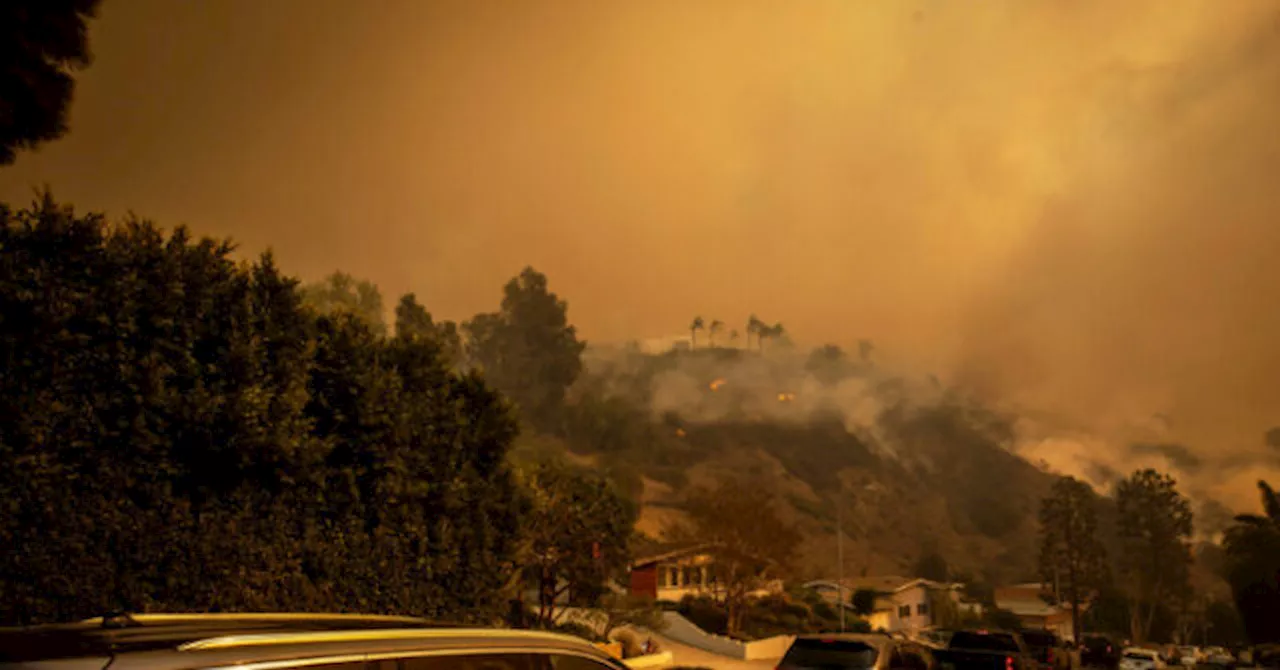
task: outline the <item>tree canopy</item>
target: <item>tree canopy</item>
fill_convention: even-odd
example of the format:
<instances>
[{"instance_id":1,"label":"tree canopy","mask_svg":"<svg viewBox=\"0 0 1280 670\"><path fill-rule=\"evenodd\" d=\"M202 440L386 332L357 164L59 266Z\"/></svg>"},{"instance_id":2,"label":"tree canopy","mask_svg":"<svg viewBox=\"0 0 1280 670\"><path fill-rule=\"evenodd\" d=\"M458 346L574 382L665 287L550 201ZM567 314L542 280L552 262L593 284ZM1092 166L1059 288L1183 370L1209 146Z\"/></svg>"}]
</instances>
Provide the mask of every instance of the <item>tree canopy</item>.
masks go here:
<instances>
[{"instance_id":1,"label":"tree canopy","mask_svg":"<svg viewBox=\"0 0 1280 670\"><path fill-rule=\"evenodd\" d=\"M751 593L765 587L770 581L784 577L792 570L796 547L801 539L795 528L778 517L772 493L750 482L731 478L722 480L713 488L702 487L691 489L684 504L690 521L688 526L677 531L676 536L688 542L708 543L716 548L716 578L722 590L721 598L728 617L728 631L732 634L740 630L746 602Z\"/></svg>"},{"instance_id":2,"label":"tree canopy","mask_svg":"<svg viewBox=\"0 0 1280 670\"><path fill-rule=\"evenodd\" d=\"M1241 515L1227 532L1224 541L1227 557L1226 574L1246 633L1254 644L1280 643L1280 496L1263 480L1258 485L1264 513L1260 515Z\"/></svg>"},{"instance_id":3,"label":"tree canopy","mask_svg":"<svg viewBox=\"0 0 1280 670\"><path fill-rule=\"evenodd\" d=\"M1137 470L1117 485L1116 501L1122 550L1120 568L1131 599L1131 637L1140 642L1149 639L1157 613L1162 610L1171 611L1188 595L1191 556L1188 541L1192 532L1192 514L1189 503L1177 489L1176 479L1151 469Z\"/></svg>"},{"instance_id":4,"label":"tree canopy","mask_svg":"<svg viewBox=\"0 0 1280 670\"><path fill-rule=\"evenodd\" d=\"M1094 500L1095 494L1087 484L1071 477L1064 476L1055 481L1050 495L1043 500L1040 511L1041 541L1039 558L1041 579L1052 587L1054 599L1065 603L1071 608L1073 628L1077 637L1081 634L1081 604L1085 602L1104 584L1107 577L1106 551L1097 534L1097 515Z\"/></svg>"},{"instance_id":5,"label":"tree canopy","mask_svg":"<svg viewBox=\"0 0 1280 670\"><path fill-rule=\"evenodd\" d=\"M251 263L235 263L229 243L193 238L181 227L167 236L150 223L134 220L111 226L99 215L80 216L46 198L28 211L0 211L0 485L5 491L0 544L24 550L0 552L0 623L27 623L95 616L111 610L224 611L228 610L383 611L474 619L498 613L514 572L522 506L505 457L517 427L504 402L476 376L451 374L430 342L382 338L364 321L349 314L319 316L304 307L295 281L281 274L269 255Z\"/></svg>"},{"instance_id":6,"label":"tree canopy","mask_svg":"<svg viewBox=\"0 0 1280 670\"><path fill-rule=\"evenodd\" d=\"M605 593L607 580L621 575L627 566L629 542L638 511L602 475L555 460L545 460L520 467L519 475L531 499L531 511L525 520L523 530L526 542L522 562L539 594L539 620L546 626L554 620L557 606L568 596L568 601L580 605L597 605Z\"/></svg>"},{"instance_id":7,"label":"tree canopy","mask_svg":"<svg viewBox=\"0 0 1280 670\"><path fill-rule=\"evenodd\" d=\"M375 333L382 334L386 332L383 298L380 291L376 285L366 280L359 280L346 273L338 271L331 274L322 280L303 286L302 293L304 303L321 314L333 316L343 314L355 315L364 321Z\"/></svg>"},{"instance_id":8,"label":"tree canopy","mask_svg":"<svg viewBox=\"0 0 1280 670\"><path fill-rule=\"evenodd\" d=\"M480 314L463 326L469 338L470 362L483 371L486 380L513 400L523 416L536 426L546 429L554 428L564 403L567 390L578 378L582 370L581 355L586 344L578 340L575 329L567 320L567 303L548 290L547 278L532 268L527 268L506 284L500 312Z\"/></svg>"},{"instance_id":9,"label":"tree canopy","mask_svg":"<svg viewBox=\"0 0 1280 670\"><path fill-rule=\"evenodd\" d=\"M13 163L18 151L33 149L68 132L67 119L75 85L72 71L88 67L92 60L89 48L88 24L96 15L101 0L8 0L0 4L0 143L0 167Z\"/></svg>"}]
</instances>

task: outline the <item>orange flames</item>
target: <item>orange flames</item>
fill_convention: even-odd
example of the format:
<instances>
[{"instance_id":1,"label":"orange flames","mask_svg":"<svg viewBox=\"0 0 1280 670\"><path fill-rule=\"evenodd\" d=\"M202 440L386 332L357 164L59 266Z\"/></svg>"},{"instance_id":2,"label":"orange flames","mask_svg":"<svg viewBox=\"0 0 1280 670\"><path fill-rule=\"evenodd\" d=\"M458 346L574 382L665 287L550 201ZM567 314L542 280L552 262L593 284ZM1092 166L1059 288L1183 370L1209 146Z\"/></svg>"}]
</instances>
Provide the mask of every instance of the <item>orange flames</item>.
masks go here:
<instances>
[{"instance_id":1,"label":"orange flames","mask_svg":"<svg viewBox=\"0 0 1280 670\"><path fill-rule=\"evenodd\" d=\"M795 398L795 393L778 393L778 402L792 402Z\"/></svg>"},{"instance_id":2,"label":"orange flames","mask_svg":"<svg viewBox=\"0 0 1280 670\"><path fill-rule=\"evenodd\" d=\"M709 387L711 391L717 391L728 382L724 379L716 379L710 383Z\"/></svg>"}]
</instances>

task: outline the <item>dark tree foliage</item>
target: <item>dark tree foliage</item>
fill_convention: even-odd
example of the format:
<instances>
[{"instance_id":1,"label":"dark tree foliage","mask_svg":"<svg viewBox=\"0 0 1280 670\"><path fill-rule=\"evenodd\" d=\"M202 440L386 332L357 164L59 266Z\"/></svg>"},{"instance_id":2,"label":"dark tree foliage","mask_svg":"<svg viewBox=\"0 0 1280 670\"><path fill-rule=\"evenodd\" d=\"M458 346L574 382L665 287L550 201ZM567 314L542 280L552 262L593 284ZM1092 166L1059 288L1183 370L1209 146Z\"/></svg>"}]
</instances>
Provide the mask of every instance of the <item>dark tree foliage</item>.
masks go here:
<instances>
[{"instance_id":1,"label":"dark tree foliage","mask_svg":"<svg viewBox=\"0 0 1280 670\"><path fill-rule=\"evenodd\" d=\"M550 625L556 618L558 606L566 595L572 603L581 606L597 606L605 594L607 579L622 577L629 559L629 544L637 515L634 505L617 491L603 475L555 460L545 460L522 467L520 473L531 499L531 509L523 528L526 544L522 562L530 582L539 589L539 622Z\"/></svg>"},{"instance_id":2,"label":"dark tree foliage","mask_svg":"<svg viewBox=\"0 0 1280 670\"><path fill-rule=\"evenodd\" d=\"M935 551L929 551L921 556L915 565L913 570L916 577L938 582L947 582L950 576L949 566L944 557Z\"/></svg>"},{"instance_id":3,"label":"dark tree foliage","mask_svg":"<svg viewBox=\"0 0 1280 670\"><path fill-rule=\"evenodd\" d=\"M1088 485L1072 477L1064 476L1055 481L1051 494L1043 500L1040 513L1040 576L1043 583L1050 585L1052 599L1066 604L1071 608L1073 629L1080 635L1082 606L1107 580L1107 561L1105 547L1099 539L1097 529L1098 525L1094 492Z\"/></svg>"},{"instance_id":4,"label":"dark tree foliage","mask_svg":"<svg viewBox=\"0 0 1280 670\"><path fill-rule=\"evenodd\" d=\"M1265 481L1259 481L1264 515L1241 515L1225 535L1226 561L1226 577L1231 586L1245 631L1253 644L1269 644L1280 643L1280 497Z\"/></svg>"},{"instance_id":5,"label":"dark tree foliage","mask_svg":"<svg viewBox=\"0 0 1280 670\"><path fill-rule=\"evenodd\" d=\"M586 344L577 339L575 328L567 320L567 303L548 289L546 276L531 268L527 268L506 284L500 312L478 315L466 324L471 363L482 370L486 379L515 402L523 417L539 428L554 429L564 403L567 390L577 379L582 370L581 356Z\"/></svg>"},{"instance_id":6,"label":"dark tree foliage","mask_svg":"<svg viewBox=\"0 0 1280 670\"><path fill-rule=\"evenodd\" d=\"M33 149L41 144L61 137L67 130L67 117L75 84L71 73L75 69L87 67L92 62L88 44L88 21L96 15L101 0L6 0L0 3L0 166L13 163L19 150Z\"/></svg>"},{"instance_id":7,"label":"dark tree foliage","mask_svg":"<svg viewBox=\"0 0 1280 670\"><path fill-rule=\"evenodd\" d=\"M742 629L747 603L752 593L763 588L771 581L787 576L794 568L795 551L801 540L798 530L778 517L775 495L758 483L735 479L723 479L713 488L694 488L687 493L685 503L690 524L673 532L672 538L685 544L705 543L715 545L716 577L721 590L719 596L728 618L727 629L729 634L738 634Z\"/></svg>"},{"instance_id":8,"label":"dark tree foliage","mask_svg":"<svg viewBox=\"0 0 1280 670\"><path fill-rule=\"evenodd\" d=\"M77 216L46 198L33 209L16 213L0 210L0 490L4 491L0 531L0 622L15 623L75 619L114 610L228 611L241 610L379 611L479 619L499 611L514 565L521 502L504 458L516 428L503 402L477 378L447 373L434 341L381 338L354 316L317 317L302 305L295 281L280 274L269 255L250 265L232 262L228 243L192 239L182 228L167 237L147 222L108 226L100 216Z\"/></svg>"},{"instance_id":9,"label":"dark tree foliage","mask_svg":"<svg viewBox=\"0 0 1280 670\"><path fill-rule=\"evenodd\" d=\"M874 590L868 589L856 589L851 597L851 605L854 611L858 616L867 617L874 613L878 595Z\"/></svg>"},{"instance_id":10,"label":"dark tree foliage","mask_svg":"<svg viewBox=\"0 0 1280 670\"><path fill-rule=\"evenodd\" d=\"M345 272L334 272L320 281L308 284L300 288L304 303L322 315L336 316L344 314L351 314L360 318L379 335L387 332L383 311L383 298L377 286L370 281L357 279Z\"/></svg>"},{"instance_id":11,"label":"dark tree foliage","mask_svg":"<svg viewBox=\"0 0 1280 670\"><path fill-rule=\"evenodd\" d=\"M461 362L461 345L460 334L456 323L449 321L436 322L428 311L417 300L413 292L403 296L395 308L395 332L397 337L401 338L434 340L438 346L446 364L451 369L457 367Z\"/></svg>"},{"instance_id":12,"label":"dark tree foliage","mask_svg":"<svg viewBox=\"0 0 1280 670\"><path fill-rule=\"evenodd\" d=\"M1119 532L1121 540L1120 571L1131 597L1131 638L1139 642L1151 639L1158 614L1162 611L1175 611L1190 593L1189 570L1191 555L1188 542L1193 530L1191 509L1188 501L1177 489L1177 482L1170 476L1151 469L1137 470L1117 485L1115 494Z\"/></svg>"}]
</instances>

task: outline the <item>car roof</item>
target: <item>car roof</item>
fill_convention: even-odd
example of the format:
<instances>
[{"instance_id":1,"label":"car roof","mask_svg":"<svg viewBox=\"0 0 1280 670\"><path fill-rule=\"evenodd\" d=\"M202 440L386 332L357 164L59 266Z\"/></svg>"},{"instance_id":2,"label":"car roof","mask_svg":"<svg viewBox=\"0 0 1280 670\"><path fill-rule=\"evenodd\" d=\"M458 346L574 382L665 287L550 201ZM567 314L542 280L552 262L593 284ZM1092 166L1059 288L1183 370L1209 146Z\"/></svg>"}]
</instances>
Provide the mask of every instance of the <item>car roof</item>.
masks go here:
<instances>
[{"instance_id":1,"label":"car roof","mask_svg":"<svg viewBox=\"0 0 1280 670\"><path fill-rule=\"evenodd\" d=\"M142 615L88 620L71 624L0 629L0 664L46 665L101 668L110 660L113 669L144 668L158 670L220 666L338 656L443 652L474 649L478 646L496 650L559 650L605 659L609 656L580 638L545 632L470 627L415 618L359 615L278 614L176 615Z\"/></svg>"},{"instance_id":2,"label":"car roof","mask_svg":"<svg viewBox=\"0 0 1280 670\"><path fill-rule=\"evenodd\" d=\"M851 641L862 642L878 648L889 646L894 643L900 641L887 635L874 633L832 633L828 634L806 634L796 636L796 641Z\"/></svg>"}]
</instances>

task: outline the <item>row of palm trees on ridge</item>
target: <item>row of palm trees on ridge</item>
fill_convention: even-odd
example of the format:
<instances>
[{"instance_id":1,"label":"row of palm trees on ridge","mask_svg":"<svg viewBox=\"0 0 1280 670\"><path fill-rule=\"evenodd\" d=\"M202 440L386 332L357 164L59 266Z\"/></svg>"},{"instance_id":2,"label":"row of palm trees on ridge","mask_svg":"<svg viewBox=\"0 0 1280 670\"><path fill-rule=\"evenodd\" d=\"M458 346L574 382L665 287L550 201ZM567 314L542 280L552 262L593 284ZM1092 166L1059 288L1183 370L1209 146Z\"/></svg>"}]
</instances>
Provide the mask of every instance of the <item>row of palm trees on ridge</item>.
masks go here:
<instances>
[{"instance_id":1,"label":"row of palm trees on ridge","mask_svg":"<svg viewBox=\"0 0 1280 670\"><path fill-rule=\"evenodd\" d=\"M752 349L752 337L755 336L756 348L762 351L765 341L776 341L785 335L785 329L781 323L767 324L753 314L749 318L746 325L746 341L745 348ZM707 323L702 316L696 316L690 325L691 339L691 346L696 348L698 341L698 332L705 332L707 336L708 346L712 348L716 347L716 338L723 332L726 325L723 321L716 319ZM728 333L728 341L734 343L740 338L737 329L731 329Z\"/></svg>"}]
</instances>

